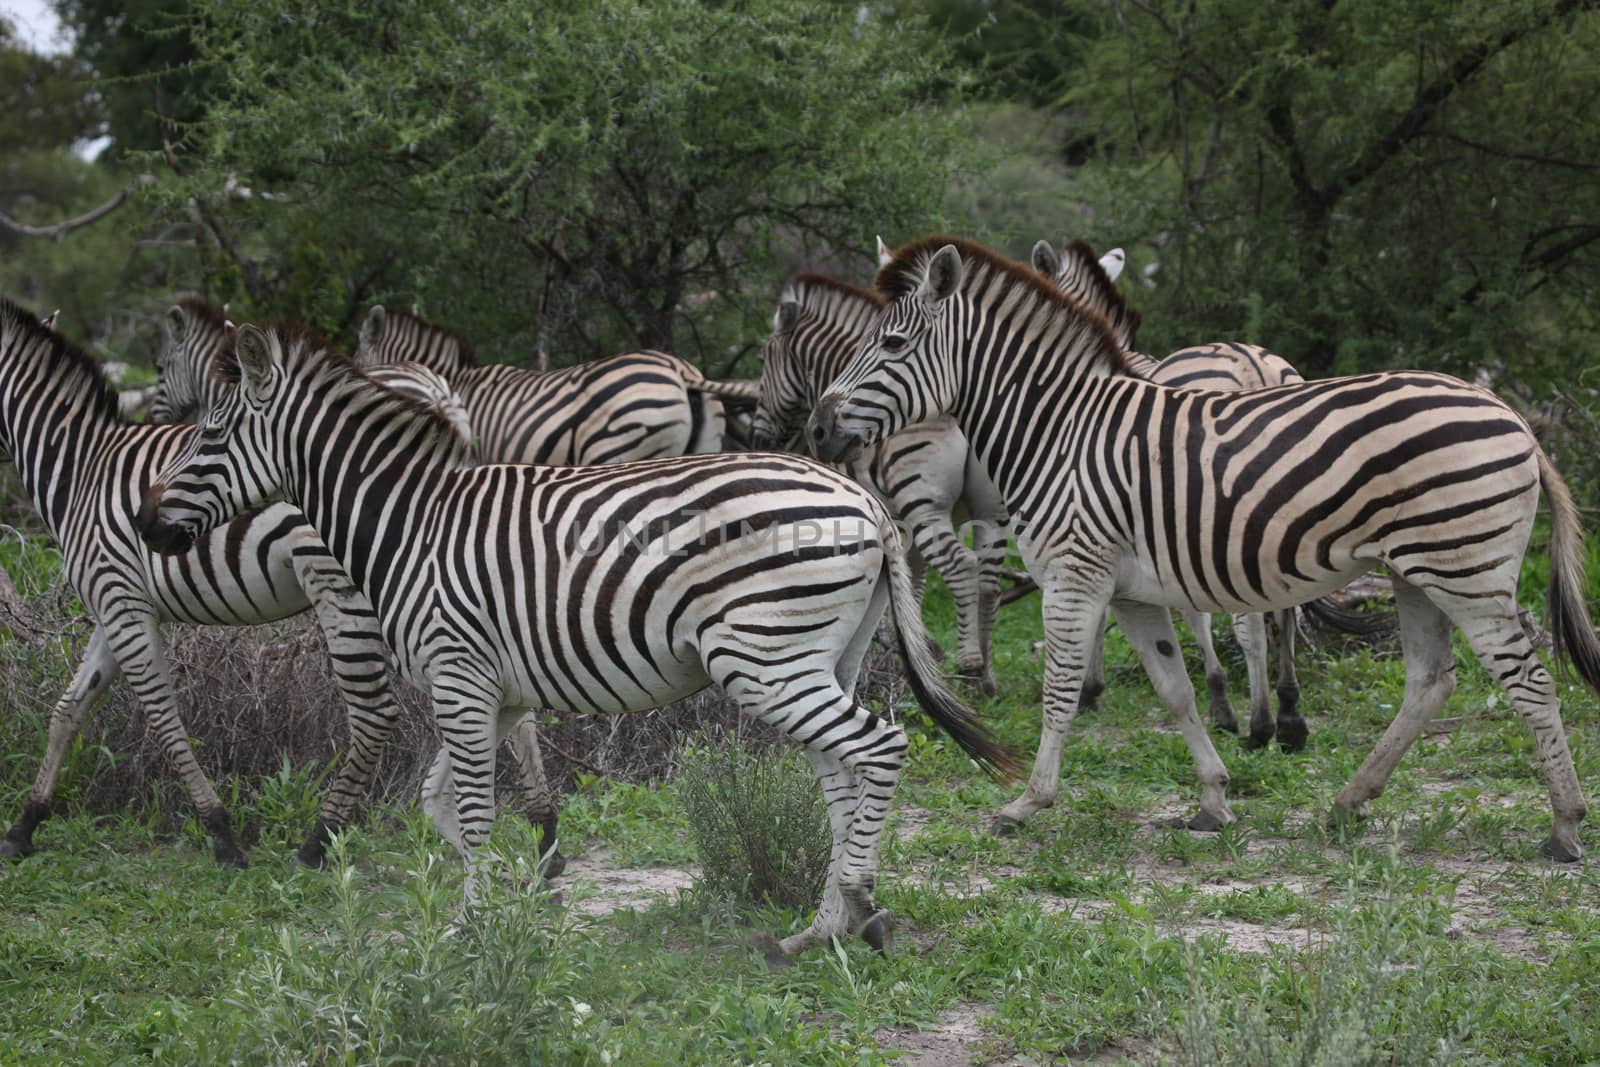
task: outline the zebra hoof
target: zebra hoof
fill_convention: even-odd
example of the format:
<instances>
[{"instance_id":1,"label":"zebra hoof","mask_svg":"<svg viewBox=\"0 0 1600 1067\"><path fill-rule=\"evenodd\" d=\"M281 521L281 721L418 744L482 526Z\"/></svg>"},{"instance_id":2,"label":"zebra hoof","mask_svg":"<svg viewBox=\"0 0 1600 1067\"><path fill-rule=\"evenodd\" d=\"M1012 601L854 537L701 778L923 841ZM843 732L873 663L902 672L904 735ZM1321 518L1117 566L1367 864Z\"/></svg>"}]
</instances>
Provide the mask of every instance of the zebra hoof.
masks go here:
<instances>
[{"instance_id":1,"label":"zebra hoof","mask_svg":"<svg viewBox=\"0 0 1600 1067\"><path fill-rule=\"evenodd\" d=\"M1557 863L1577 863L1583 858L1583 849L1574 836L1570 841L1561 840L1557 835L1553 834L1541 845L1541 854Z\"/></svg>"},{"instance_id":2,"label":"zebra hoof","mask_svg":"<svg viewBox=\"0 0 1600 1067\"><path fill-rule=\"evenodd\" d=\"M214 848L215 861L219 867L235 869L246 869L250 866L248 859L244 852L231 843L218 842Z\"/></svg>"},{"instance_id":3,"label":"zebra hoof","mask_svg":"<svg viewBox=\"0 0 1600 1067\"><path fill-rule=\"evenodd\" d=\"M1273 739L1274 734L1270 732L1263 734L1251 732L1242 739L1241 745L1245 750L1254 751L1267 747Z\"/></svg>"},{"instance_id":4,"label":"zebra hoof","mask_svg":"<svg viewBox=\"0 0 1600 1067\"><path fill-rule=\"evenodd\" d=\"M309 842L298 850L295 857L298 864L303 867L312 870L324 870L328 866L324 846L319 842L314 846Z\"/></svg>"},{"instance_id":5,"label":"zebra hoof","mask_svg":"<svg viewBox=\"0 0 1600 1067\"><path fill-rule=\"evenodd\" d=\"M1022 821L1006 815L1002 814L995 817L990 828L992 835L1000 837L1007 837L1016 836L1024 826Z\"/></svg>"},{"instance_id":6,"label":"zebra hoof","mask_svg":"<svg viewBox=\"0 0 1600 1067\"><path fill-rule=\"evenodd\" d=\"M1226 823L1220 816L1202 809L1193 816L1185 825L1188 830L1199 832L1218 832Z\"/></svg>"},{"instance_id":7,"label":"zebra hoof","mask_svg":"<svg viewBox=\"0 0 1600 1067\"><path fill-rule=\"evenodd\" d=\"M31 855L36 851L36 847L30 842L19 842L8 838L0 839L0 857L12 860L21 860Z\"/></svg>"},{"instance_id":8,"label":"zebra hoof","mask_svg":"<svg viewBox=\"0 0 1600 1067\"><path fill-rule=\"evenodd\" d=\"M1339 831L1356 831L1364 819L1364 813L1359 805L1355 806L1335 802L1328 814L1326 824L1330 830Z\"/></svg>"},{"instance_id":9,"label":"zebra hoof","mask_svg":"<svg viewBox=\"0 0 1600 1067\"><path fill-rule=\"evenodd\" d=\"M1303 721L1298 723L1280 724L1277 731L1277 735L1279 747L1283 752L1296 753L1303 751L1307 745L1309 733L1308 728Z\"/></svg>"},{"instance_id":10,"label":"zebra hoof","mask_svg":"<svg viewBox=\"0 0 1600 1067\"><path fill-rule=\"evenodd\" d=\"M771 933L764 931L754 931L747 940L748 947L761 953L765 963L770 970L775 970L794 966L796 961L784 952L777 938Z\"/></svg>"},{"instance_id":11,"label":"zebra hoof","mask_svg":"<svg viewBox=\"0 0 1600 1067\"><path fill-rule=\"evenodd\" d=\"M1079 713L1097 710L1099 697L1103 694L1105 687L1103 682L1085 682L1082 687L1079 699Z\"/></svg>"},{"instance_id":12,"label":"zebra hoof","mask_svg":"<svg viewBox=\"0 0 1600 1067\"><path fill-rule=\"evenodd\" d=\"M559 877L565 870L568 862L566 857L557 851L553 851L542 860L540 872L546 881Z\"/></svg>"},{"instance_id":13,"label":"zebra hoof","mask_svg":"<svg viewBox=\"0 0 1600 1067\"><path fill-rule=\"evenodd\" d=\"M867 922L861 932L861 937L875 950L886 957L892 951L894 938L893 921L888 911L884 909L875 913Z\"/></svg>"},{"instance_id":14,"label":"zebra hoof","mask_svg":"<svg viewBox=\"0 0 1600 1067\"><path fill-rule=\"evenodd\" d=\"M960 681L987 696L994 696L997 692L997 686L992 674L984 668L962 669L955 675Z\"/></svg>"}]
</instances>

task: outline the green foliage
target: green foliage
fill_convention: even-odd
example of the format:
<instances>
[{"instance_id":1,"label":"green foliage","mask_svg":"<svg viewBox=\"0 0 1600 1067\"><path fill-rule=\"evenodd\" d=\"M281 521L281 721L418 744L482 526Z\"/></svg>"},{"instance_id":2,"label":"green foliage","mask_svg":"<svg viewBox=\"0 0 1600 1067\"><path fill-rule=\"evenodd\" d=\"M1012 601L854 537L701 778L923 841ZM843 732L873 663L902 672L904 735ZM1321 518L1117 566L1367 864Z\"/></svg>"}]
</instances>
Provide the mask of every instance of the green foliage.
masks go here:
<instances>
[{"instance_id":1,"label":"green foliage","mask_svg":"<svg viewBox=\"0 0 1600 1067\"><path fill-rule=\"evenodd\" d=\"M704 739L683 753L678 788L701 864L703 884L714 892L742 900L810 910L820 898L829 866L831 840L826 807L810 764L792 745L751 754L738 744Z\"/></svg>"},{"instance_id":2,"label":"green foliage","mask_svg":"<svg viewBox=\"0 0 1600 1067\"><path fill-rule=\"evenodd\" d=\"M560 4L537 10L504 0L445 5L203 2L197 41L203 61L224 77L217 97L189 134L196 177L180 193L200 195L247 232L272 232L290 215L330 262L318 267L340 307L357 273L366 298L417 300L432 317L466 325L489 352L525 356L544 341L563 361L636 344L671 346L680 326L707 322L730 300L746 314L749 288L770 289L780 249L862 248L876 228L910 233L935 219L945 178L961 150L951 124L933 110L948 83L941 47L913 24L863 22L832 5L771 0L733 6L699 2ZM270 278L271 310L302 316L331 297L284 284ZM263 294L240 278L245 314L260 313ZM230 180L252 188L245 200L221 195ZM702 338L700 354L721 350L730 337ZM339 263L342 250L358 250L360 262Z\"/></svg>"},{"instance_id":3,"label":"green foliage","mask_svg":"<svg viewBox=\"0 0 1600 1067\"><path fill-rule=\"evenodd\" d=\"M1574 349L1593 348L1593 302L1597 279L1590 251L1600 236L1600 186L1593 181L1600 131L1589 115L1600 84L1600 13L1572 0L1520 5L1442 5L1430 2L1260 5L1237 0L1119 6L1095 40L1083 76L1066 96L1102 147L1090 199L1109 212L1088 237L1138 241L1133 268L1158 260L1157 289L1139 300L1151 325L1143 345L1159 353L1179 342L1242 334L1282 352L1311 376L1358 369L1419 366L1468 373L1482 365L1512 381L1547 382L1571 373Z\"/></svg>"}]
</instances>

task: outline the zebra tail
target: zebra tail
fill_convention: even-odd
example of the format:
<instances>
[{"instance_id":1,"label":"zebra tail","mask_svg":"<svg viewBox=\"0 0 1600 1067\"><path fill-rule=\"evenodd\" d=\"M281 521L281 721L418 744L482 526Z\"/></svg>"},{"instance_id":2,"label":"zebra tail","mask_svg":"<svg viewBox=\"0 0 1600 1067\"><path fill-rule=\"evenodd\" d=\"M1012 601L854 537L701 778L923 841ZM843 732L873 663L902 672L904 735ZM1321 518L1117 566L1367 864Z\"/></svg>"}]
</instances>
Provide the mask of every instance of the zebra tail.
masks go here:
<instances>
[{"instance_id":1,"label":"zebra tail","mask_svg":"<svg viewBox=\"0 0 1600 1067\"><path fill-rule=\"evenodd\" d=\"M932 659L919 605L912 588L910 572L902 539L892 521L886 519L880 528L889 570L892 612L900 651L908 669L907 676L914 695L925 712L990 776L999 779L1017 779L1020 775L1020 764L1015 754L997 739L969 707L947 686L939 669Z\"/></svg>"},{"instance_id":2,"label":"zebra tail","mask_svg":"<svg viewBox=\"0 0 1600 1067\"><path fill-rule=\"evenodd\" d=\"M1586 586L1583 545L1579 513L1570 492L1541 447L1535 445L1542 485L1552 510L1551 575L1547 602L1554 655L1558 660L1564 656L1576 667L1578 673L1591 688L1600 693L1600 640L1589 612L1585 594Z\"/></svg>"}]
</instances>

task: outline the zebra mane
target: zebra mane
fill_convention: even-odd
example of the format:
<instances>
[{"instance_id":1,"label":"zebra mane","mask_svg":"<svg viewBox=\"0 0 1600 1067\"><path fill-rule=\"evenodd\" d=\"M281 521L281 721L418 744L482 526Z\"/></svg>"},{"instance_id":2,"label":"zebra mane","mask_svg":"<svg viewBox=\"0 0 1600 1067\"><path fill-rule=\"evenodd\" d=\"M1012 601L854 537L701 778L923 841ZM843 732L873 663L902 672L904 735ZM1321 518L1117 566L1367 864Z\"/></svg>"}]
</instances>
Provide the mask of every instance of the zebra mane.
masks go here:
<instances>
[{"instance_id":1,"label":"zebra mane","mask_svg":"<svg viewBox=\"0 0 1600 1067\"><path fill-rule=\"evenodd\" d=\"M477 354L471 342L460 333L450 328L423 318L410 309L388 305L384 305L385 314L392 320L398 318L411 322L424 329L443 335L456 343L459 353L461 368L475 367L479 365Z\"/></svg>"},{"instance_id":2,"label":"zebra mane","mask_svg":"<svg viewBox=\"0 0 1600 1067\"><path fill-rule=\"evenodd\" d=\"M285 365L291 377L309 378L316 376L331 380L355 381L369 385L383 394L386 409L419 418L459 450L467 447L457 427L430 401L389 388L373 378L348 355L335 348L312 327L302 322L274 319L257 324L259 329L278 344ZM240 378L237 360L219 360L217 365L230 364L235 384Z\"/></svg>"},{"instance_id":3,"label":"zebra mane","mask_svg":"<svg viewBox=\"0 0 1600 1067\"><path fill-rule=\"evenodd\" d=\"M261 320L255 325L264 332L277 336L284 351L288 352L292 348L321 350L330 354L334 352L332 343L314 327L305 322L278 317ZM214 381L228 387L237 386L241 380L241 370L237 359L232 358L233 348L231 342L213 353L209 374ZM216 322L220 328L226 328L226 319Z\"/></svg>"},{"instance_id":4,"label":"zebra mane","mask_svg":"<svg viewBox=\"0 0 1600 1067\"><path fill-rule=\"evenodd\" d=\"M190 294L178 298L176 304L187 312L191 318L218 330L225 329L227 321L224 309L198 296Z\"/></svg>"},{"instance_id":5,"label":"zebra mane","mask_svg":"<svg viewBox=\"0 0 1600 1067\"><path fill-rule=\"evenodd\" d=\"M1030 268L965 238L934 234L911 242L895 252L893 259L879 270L875 280L876 288L890 300L914 293L925 278L930 260L946 245L955 245L963 263L962 290L992 307L1017 298L1027 302L1030 314L1082 324L1077 333L1088 341L1086 351L1119 374L1134 374L1103 312L1062 293L1055 285Z\"/></svg>"},{"instance_id":6,"label":"zebra mane","mask_svg":"<svg viewBox=\"0 0 1600 1067\"><path fill-rule=\"evenodd\" d=\"M1087 283L1083 294L1069 294L1084 304L1100 312L1107 320L1115 335L1127 341L1122 347L1132 350L1135 346L1138 328L1142 320L1141 313L1127 306L1125 297L1103 268L1093 248L1082 239L1072 239L1063 246L1060 253L1063 262L1076 261L1078 270Z\"/></svg>"},{"instance_id":7,"label":"zebra mane","mask_svg":"<svg viewBox=\"0 0 1600 1067\"><path fill-rule=\"evenodd\" d=\"M0 328L3 332L6 358L20 346L41 341L50 368L64 375L73 374L83 378L83 387L99 413L112 422L126 423L121 413L118 390L106 376L103 366L94 357L53 329L44 325L34 313L6 297L0 295Z\"/></svg>"},{"instance_id":8,"label":"zebra mane","mask_svg":"<svg viewBox=\"0 0 1600 1067\"><path fill-rule=\"evenodd\" d=\"M861 287L824 275L803 271L793 276L785 283L779 301L794 300L802 309L820 317L830 317L842 305L854 302L869 304L875 308L881 308L888 301L875 290Z\"/></svg>"}]
</instances>

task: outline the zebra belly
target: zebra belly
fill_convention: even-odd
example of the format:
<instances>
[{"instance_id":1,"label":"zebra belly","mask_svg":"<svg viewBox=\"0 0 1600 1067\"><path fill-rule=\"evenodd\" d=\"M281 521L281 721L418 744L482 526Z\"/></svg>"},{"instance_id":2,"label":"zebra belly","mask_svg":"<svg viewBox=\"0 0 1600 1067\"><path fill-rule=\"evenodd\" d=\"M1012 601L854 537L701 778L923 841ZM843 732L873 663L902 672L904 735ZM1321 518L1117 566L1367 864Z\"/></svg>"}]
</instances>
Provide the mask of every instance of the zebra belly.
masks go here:
<instances>
[{"instance_id":1,"label":"zebra belly","mask_svg":"<svg viewBox=\"0 0 1600 1067\"><path fill-rule=\"evenodd\" d=\"M1371 569L1371 561L1352 560L1344 567L1311 568L1304 577L1287 575L1265 567L1260 579L1264 589L1258 594L1237 574L1226 584L1216 576L1184 572L1181 582L1174 573L1160 571L1151 561L1128 556L1117 569L1114 597L1177 609L1189 609L1207 612L1259 612L1291 607L1310 601L1341 587Z\"/></svg>"}]
</instances>

